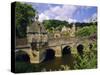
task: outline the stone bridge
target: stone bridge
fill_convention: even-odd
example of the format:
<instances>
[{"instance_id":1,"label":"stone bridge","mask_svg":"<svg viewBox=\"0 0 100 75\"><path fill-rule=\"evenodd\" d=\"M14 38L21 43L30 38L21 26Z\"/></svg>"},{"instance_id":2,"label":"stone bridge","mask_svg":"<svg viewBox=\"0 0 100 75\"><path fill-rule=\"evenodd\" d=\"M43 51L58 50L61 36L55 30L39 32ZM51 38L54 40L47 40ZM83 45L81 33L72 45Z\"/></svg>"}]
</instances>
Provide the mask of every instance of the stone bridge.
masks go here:
<instances>
[{"instance_id":1,"label":"stone bridge","mask_svg":"<svg viewBox=\"0 0 100 75\"><path fill-rule=\"evenodd\" d=\"M19 50L24 52L29 56L31 64L32 63L38 63L42 62L45 58L49 56L50 58L55 57L62 57L64 53L65 54L70 54L68 53L73 54L77 54L78 53L77 48L78 45L81 44L84 46L84 50L82 51L87 52L89 51L89 46L88 48L90 41L85 39L86 40L81 40L73 38L69 39L70 40L66 39L62 39L58 38L59 39L49 39L48 44L48 46L44 48L42 48L42 49L38 51L34 50L32 50L30 46L26 46L28 47L24 46L22 46L24 47L20 46L15 49L19 49ZM16 52L18 52L17 50Z\"/></svg>"},{"instance_id":2,"label":"stone bridge","mask_svg":"<svg viewBox=\"0 0 100 75\"><path fill-rule=\"evenodd\" d=\"M89 45L90 41L88 40L81 40L73 38L69 40L67 39L54 39L49 41L48 48L54 50L55 54L56 57L60 57L63 56L63 53L62 53L64 49L68 50L67 47L70 47L70 50L71 54L77 54L78 53L77 48L78 45L82 44L84 47L84 52L90 51L89 50ZM86 50L86 48L87 48L87 49ZM67 54L68 54L68 53L67 52Z\"/></svg>"}]
</instances>

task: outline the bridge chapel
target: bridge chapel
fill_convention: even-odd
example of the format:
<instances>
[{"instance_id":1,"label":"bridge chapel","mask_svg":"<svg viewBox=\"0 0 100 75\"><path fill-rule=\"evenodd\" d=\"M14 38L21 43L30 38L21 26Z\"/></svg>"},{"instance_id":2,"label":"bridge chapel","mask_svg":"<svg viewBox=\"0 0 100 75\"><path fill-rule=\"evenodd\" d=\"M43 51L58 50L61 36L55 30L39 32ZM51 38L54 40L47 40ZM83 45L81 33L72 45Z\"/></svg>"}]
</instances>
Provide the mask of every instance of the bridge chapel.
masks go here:
<instances>
[{"instance_id":1,"label":"bridge chapel","mask_svg":"<svg viewBox=\"0 0 100 75\"><path fill-rule=\"evenodd\" d=\"M27 29L27 40L29 45L30 45L33 55L34 56L33 61L30 62L32 63L36 63L34 62L39 63L44 60L45 54L45 49L48 44L48 39L46 30L42 24L42 22L41 24L38 20L38 16L36 14L35 21L33 21L32 25L28 26Z\"/></svg>"}]
</instances>

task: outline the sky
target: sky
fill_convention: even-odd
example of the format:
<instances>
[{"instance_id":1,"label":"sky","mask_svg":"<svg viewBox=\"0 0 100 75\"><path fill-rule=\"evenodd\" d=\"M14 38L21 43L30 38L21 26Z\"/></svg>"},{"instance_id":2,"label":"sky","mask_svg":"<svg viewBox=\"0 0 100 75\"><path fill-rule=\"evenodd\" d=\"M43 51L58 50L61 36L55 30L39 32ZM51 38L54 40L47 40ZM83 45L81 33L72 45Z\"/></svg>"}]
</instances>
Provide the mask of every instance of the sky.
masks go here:
<instances>
[{"instance_id":1,"label":"sky","mask_svg":"<svg viewBox=\"0 0 100 75\"><path fill-rule=\"evenodd\" d=\"M93 6L81 6L77 5L79 6L75 5L71 5L59 4L51 4L37 3L29 3L27 4L31 4L33 8L35 8L37 10L39 17L39 21L43 22L42 21L44 20L53 19L64 21L73 22L90 22L92 20L96 20L97 18L97 7Z\"/></svg>"}]
</instances>

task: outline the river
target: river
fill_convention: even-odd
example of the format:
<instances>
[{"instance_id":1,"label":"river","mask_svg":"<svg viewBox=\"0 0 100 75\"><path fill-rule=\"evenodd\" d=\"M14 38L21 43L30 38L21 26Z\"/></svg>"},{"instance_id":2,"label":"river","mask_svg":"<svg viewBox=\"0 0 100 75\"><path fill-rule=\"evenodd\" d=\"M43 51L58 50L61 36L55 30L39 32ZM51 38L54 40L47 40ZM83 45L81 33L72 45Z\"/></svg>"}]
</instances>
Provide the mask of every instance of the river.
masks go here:
<instances>
[{"instance_id":1,"label":"river","mask_svg":"<svg viewBox=\"0 0 100 75\"><path fill-rule=\"evenodd\" d=\"M48 71L57 71L66 70L64 69L68 70L73 69L74 55L69 54L67 55L66 55L62 57L54 57L53 59L45 60L42 62L38 64L31 64L30 62L20 61L16 61L15 66L15 71L18 73L31 72L35 72Z\"/></svg>"},{"instance_id":2,"label":"river","mask_svg":"<svg viewBox=\"0 0 100 75\"><path fill-rule=\"evenodd\" d=\"M40 66L41 68L47 70L45 71L50 71L50 70L54 71L63 70L65 67L63 66L66 66L67 69L72 69L73 67L74 58L73 55L68 55L70 54L66 55L62 57L55 57L55 58L50 60L46 60L41 63L40 62Z\"/></svg>"}]
</instances>

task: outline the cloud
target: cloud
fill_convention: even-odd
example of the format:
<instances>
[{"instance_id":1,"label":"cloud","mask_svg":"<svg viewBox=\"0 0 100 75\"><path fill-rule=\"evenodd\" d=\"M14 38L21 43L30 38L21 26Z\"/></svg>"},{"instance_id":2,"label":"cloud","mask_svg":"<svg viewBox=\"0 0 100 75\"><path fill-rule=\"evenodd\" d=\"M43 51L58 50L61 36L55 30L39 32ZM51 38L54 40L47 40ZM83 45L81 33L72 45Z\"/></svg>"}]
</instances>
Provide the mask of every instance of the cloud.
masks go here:
<instances>
[{"instance_id":1,"label":"cloud","mask_svg":"<svg viewBox=\"0 0 100 75\"><path fill-rule=\"evenodd\" d=\"M94 22L98 21L97 20L97 13L95 13L91 16L90 20Z\"/></svg>"},{"instance_id":2,"label":"cloud","mask_svg":"<svg viewBox=\"0 0 100 75\"><path fill-rule=\"evenodd\" d=\"M70 23L74 22L74 23L78 21L75 19L73 19L69 18L68 21Z\"/></svg>"},{"instance_id":3,"label":"cloud","mask_svg":"<svg viewBox=\"0 0 100 75\"><path fill-rule=\"evenodd\" d=\"M64 20L69 21L67 20L72 21L73 19L72 18L75 12L78 8L77 6L71 6L63 5L61 6L52 6L54 7L50 6L49 8L50 9L48 9L43 12L39 14L39 20L42 21L46 19L53 19ZM75 21L75 20L74 19L74 21Z\"/></svg>"},{"instance_id":4,"label":"cloud","mask_svg":"<svg viewBox=\"0 0 100 75\"><path fill-rule=\"evenodd\" d=\"M89 18L83 20L83 22L89 23L90 22L96 22L97 20L97 13L92 14Z\"/></svg>"},{"instance_id":5,"label":"cloud","mask_svg":"<svg viewBox=\"0 0 100 75\"><path fill-rule=\"evenodd\" d=\"M54 19L63 21L74 22L89 22L94 19L96 19L97 14L96 13L91 16L88 18L86 17L90 16L88 14L90 9L94 7L84 6L85 7L81 6L67 5L53 5L55 6L51 5L47 5L48 9L44 10L43 12L39 13L39 21L43 22L41 21L49 19Z\"/></svg>"},{"instance_id":6,"label":"cloud","mask_svg":"<svg viewBox=\"0 0 100 75\"><path fill-rule=\"evenodd\" d=\"M76 22L78 21L75 19L70 18L66 17L57 16L55 19L63 21L68 21L69 23Z\"/></svg>"},{"instance_id":7,"label":"cloud","mask_svg":"<svg viewBox=\"0 0 100 75\"><path fill-rule=\"evenodd\" d=\"M44 20L48 20L49 18L49 17L42 13L42 14L39 15L39 21L42 22Z\"/></svg>"}]
</instances>

